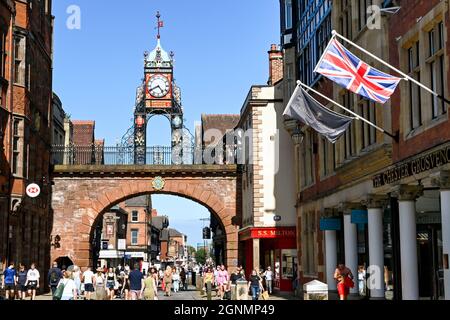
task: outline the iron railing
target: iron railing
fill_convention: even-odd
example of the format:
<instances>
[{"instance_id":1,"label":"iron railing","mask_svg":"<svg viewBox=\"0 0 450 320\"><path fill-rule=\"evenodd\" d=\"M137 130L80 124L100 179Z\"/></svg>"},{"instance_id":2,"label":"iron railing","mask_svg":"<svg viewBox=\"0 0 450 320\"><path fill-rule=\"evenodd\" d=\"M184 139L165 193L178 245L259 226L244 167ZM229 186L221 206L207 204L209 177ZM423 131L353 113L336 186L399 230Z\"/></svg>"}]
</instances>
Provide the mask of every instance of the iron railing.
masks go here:
<instances>
[{"instance_id":1,"label":"iron railing","mask_svg":"<svg viewBox=\"0 0 450 320\"><path fill-rule=\"evenodd\" d=\"M144 164L141 157L139 161L135 160L135 151L133 147L109 146L87 145L89 146L52 146L52 157L54 165L133 165L137 164L158 165L187 164L193 164L195 151L193 147L184 148L180 151L166 146L157 146L147 147L145 153L145 162Z\"/></svg>"}]
</instances>

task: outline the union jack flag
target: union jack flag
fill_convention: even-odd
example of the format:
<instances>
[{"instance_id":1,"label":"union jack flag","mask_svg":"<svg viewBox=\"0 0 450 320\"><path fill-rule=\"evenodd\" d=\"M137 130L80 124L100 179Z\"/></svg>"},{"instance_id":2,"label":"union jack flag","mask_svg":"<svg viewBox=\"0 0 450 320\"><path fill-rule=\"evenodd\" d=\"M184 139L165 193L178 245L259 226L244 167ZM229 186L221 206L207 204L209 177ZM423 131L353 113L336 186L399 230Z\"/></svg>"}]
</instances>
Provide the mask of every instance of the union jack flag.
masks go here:
<instances>
[{"instance_id":1,"label":"union jack flag","mask_svg":"<svg viewBox=\"0 0 450 320\"><path fill-rule=\"evenodd\" d=\"M382 72L370 66L358 58L348 50L334 38L333 38L323 55L322 59L316 67L315 72L319 73L340 85L348 90L365 97L375 102L383 104L387 101L394 92L398 84L402 79L390 75Z\"/></svg>"}]
</instances>

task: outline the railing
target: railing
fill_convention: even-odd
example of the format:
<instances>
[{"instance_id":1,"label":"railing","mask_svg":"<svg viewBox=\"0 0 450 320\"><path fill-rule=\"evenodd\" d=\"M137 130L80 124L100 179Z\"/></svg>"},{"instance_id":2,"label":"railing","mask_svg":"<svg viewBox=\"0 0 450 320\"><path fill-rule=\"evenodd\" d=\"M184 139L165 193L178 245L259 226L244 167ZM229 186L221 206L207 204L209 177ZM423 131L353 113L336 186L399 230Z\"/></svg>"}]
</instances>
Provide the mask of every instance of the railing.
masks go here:
<instances>
[{"instance_id":1,"label":"railing","mask_svg":"<svg viewBox=\"0 0 450 320\"><path fill-rule=\"evenodd\" d=\"M148 147L144 150L134 149L134 147L108 146L91 145L83 146L72 145L70 146L56 146L52 146L52 157L54 165L173 165L216 164L220 165L227 164L244 164L239 161L241 158L238 151L242 149L234 146L220 148L214 147L203 149L190 146L182 148L175 148L164 146L154 146Z\"/></svg>"},{"instance_id":2,"label":"railing","mask_svg":"<svg viewBox=\"0 0 450 320\"><path fill-rule=\"evenodd\" d=\"M108 146L97 146L93 145L83 146L52 146L52 157L54 165L132 165L136 164L159 165L186 164L194 164L194 147L184 148L180 151L166 146L157 146L147 147L144 154L143 150L137 151L132 147Z\"/></svg>"}]
</instances>

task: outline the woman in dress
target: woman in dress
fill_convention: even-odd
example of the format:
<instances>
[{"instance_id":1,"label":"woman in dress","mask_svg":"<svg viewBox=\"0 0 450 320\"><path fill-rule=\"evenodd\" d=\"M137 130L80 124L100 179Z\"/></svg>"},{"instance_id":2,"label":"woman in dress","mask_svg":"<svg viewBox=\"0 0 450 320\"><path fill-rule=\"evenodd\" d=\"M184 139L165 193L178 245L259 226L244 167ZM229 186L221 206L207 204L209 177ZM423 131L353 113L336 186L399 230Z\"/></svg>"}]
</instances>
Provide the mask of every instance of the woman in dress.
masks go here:
<instances>
[{"instance_id":1,"label":"woman in dress","mask_svg":"<svg viewBox=\"0 0 450 320\"><path fill-rule=\"evenodd\" d=\"M180 275L178 269L178 268L174 270L173 275L173 283L174 291L176 294L179 290L180 282Z\"/></svg>"},{"instance_id":2,"label":"woman in dress","mask_svg":"<svg viewBox=\"0 0 450 320\"><path fill-rule=\"evenodd\" d=\"M148 273L141 290L141 296L143 296L145 301L146 300L155 300L155 299L157 295L157 289L156 285L155 280L151 271L149 269Z\"/></svg>"},{"instance_id":3,"label":"woman in dress","mask_svg":"<svg viewBox=\"0 0 450 320\"><path fill-rule=\"evenodd\" d=\"M78 266L74 266L73 273L73 279L75 283L77 291L77 296L80 296L81 294L81 271L79 267Z\"/></svg>"},{"instance_id":4,"label":"woman in dress","mask_svg":"<svg viewBox=\"0 0 450 320\"><path fill-rule=\"evenodd\" d=\"M103 274L103 268L98 268L97 271L96 275L94 277L95 294L96 300L105 300L106 293L105 290L105 278Z\"/></svg>"},{"instance_id":5,"label":"woman in dress","mask_svg":"<svg viewBox=\"0 0 450 320\"><path fill-rule=\"evenodd\" d=\"M172 269L170 266L167 266L166 270L164 273L163 281L165 289L165 296L171 296L171 291L173 278Z\"/></svg>"},{"instance_id":6,"label":"woman in dress","mask_svg":"<svg viewBox=\"0 0 450 320\"><path fill-rule=\"evenodd\" d=\"M212 267L209 267L204 275L204 278L205 290L207 294L207 300L212 300L212 291L213 285L215 281L214 272Z\"/></svg>"}]
</instances>

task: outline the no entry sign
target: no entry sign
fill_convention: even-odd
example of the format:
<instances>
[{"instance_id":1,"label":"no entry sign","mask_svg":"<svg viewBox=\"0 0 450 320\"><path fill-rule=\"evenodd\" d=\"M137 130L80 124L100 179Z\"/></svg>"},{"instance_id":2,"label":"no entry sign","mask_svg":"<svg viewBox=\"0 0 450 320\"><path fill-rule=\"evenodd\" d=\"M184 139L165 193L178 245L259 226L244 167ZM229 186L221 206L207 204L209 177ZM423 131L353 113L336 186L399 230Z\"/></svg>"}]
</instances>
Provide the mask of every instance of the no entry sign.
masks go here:
<instances>
[{"instance_id":1,"label":"no entry sign","mask_svg":"<svg viewBox=\"0 0 450 320\"><path fill-rule=\"evenodd\" d=\"M35 184L30 184L26 189L26 191L27 195L31 198L35 198L39 196L41 191L39 185Z\"/></svg>"}]
</instances>

